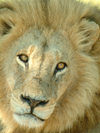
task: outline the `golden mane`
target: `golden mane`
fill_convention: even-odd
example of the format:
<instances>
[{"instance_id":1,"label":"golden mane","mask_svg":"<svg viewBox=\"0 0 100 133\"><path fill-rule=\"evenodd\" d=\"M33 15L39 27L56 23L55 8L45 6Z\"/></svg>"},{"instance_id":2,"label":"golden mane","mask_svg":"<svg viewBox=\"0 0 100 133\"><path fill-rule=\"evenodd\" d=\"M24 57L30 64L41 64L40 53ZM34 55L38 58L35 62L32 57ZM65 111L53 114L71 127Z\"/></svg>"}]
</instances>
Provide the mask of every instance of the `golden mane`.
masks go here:
<instances>
[{"instance_id":1,"label":"golden mane","mask_svg":"<svg viewBox=\"0 0 100 133\"><path fill-rule=\"evenodd\" d=\"M1 13L2 13L2 9L6 9L5 10L6 13L6 10L16 12L19 17L19 18L23 23L25 20L25 24L29 26L30 25L36 25L40 26L42 25L47 26L45 25L55 28L66 28L67 25L70 26L84 18L87 18L91 20L91 21L94 20L98 23L100 23L99 20L99 9L96 8L98 7L93 7L92 5L88 4L87 5L80 2L78 2L75 0L55 0L56 1L51 0L45 1L47 0L26 0L28 1L22 0L12 0L2 1L2 0L0 1L0 5ZM18 18L18 17L17 16L17 21L19 21ZM2 14L1 16L3 18ZM75 16L74 14L75 12Z\"/></svg>"}]
</instances>

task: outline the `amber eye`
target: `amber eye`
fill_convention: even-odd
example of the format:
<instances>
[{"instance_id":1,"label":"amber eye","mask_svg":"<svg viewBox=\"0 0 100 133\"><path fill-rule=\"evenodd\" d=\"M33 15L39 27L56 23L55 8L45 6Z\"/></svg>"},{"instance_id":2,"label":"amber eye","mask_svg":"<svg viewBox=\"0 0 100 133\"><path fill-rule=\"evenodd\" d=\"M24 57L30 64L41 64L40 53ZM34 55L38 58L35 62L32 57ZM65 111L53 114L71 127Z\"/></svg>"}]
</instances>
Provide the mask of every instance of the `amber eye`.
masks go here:
<instances>
[{"instance_id":1,"label":"amber eye","mask_svg":"<svg viewBox=\"0 0 100 133\"><path fill-rule=\"evenodd\" d=\"M19 54L21 55L17 55L20 60L25 63L27 63L29 59L27 55L23 54Z\"/></svg>"},{"instance_id":2,"label":"amber eye","mask_svg":"<svg viewBox=\"0 0 100 133\"><path fill-rule=\"evenodd\" d=\"M66 64L67 63L61 62L57 64L56 68L56 72L61 71L64 69L66 69L64 68L68 65Z\"/></svg>"}]
</instances>

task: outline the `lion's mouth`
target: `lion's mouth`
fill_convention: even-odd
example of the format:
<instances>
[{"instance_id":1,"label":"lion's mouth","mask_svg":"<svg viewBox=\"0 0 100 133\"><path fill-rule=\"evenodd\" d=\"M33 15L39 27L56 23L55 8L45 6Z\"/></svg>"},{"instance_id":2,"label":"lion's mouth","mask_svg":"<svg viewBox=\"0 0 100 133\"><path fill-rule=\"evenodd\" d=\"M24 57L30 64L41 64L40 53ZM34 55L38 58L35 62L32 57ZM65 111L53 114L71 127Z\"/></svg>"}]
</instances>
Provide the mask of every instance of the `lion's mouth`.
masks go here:
<instances>
[{"instance_id":1,"label":"lion's mouth","mask_svg":"<svg viewBox=\"0 0 100 133\"><path fill-rule=\"evenodd\" d=\"M30 118L34 117L32 118L37 119L43 122L46 120L44 119L43 119L32 113L25 113L23 114L15 113L15 115L19 116L23 117L21 116L26 117L32 117Z\"/></svg>"}]
</instances>

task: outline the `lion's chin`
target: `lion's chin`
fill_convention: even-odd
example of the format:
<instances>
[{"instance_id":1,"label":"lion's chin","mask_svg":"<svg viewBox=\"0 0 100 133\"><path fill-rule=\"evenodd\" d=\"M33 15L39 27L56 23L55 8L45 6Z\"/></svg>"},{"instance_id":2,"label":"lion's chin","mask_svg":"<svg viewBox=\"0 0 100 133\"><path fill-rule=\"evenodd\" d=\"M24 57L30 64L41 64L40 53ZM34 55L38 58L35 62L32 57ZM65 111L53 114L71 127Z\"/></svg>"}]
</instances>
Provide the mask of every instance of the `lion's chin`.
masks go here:
<instances>
[{"instance_id":1,"label":"lion's chin","mask_svg":"<svg viewBox=\"0 0 100 133\"><path fill-rule=\"evenodd\" d=\"M30 128L35 128L43 126L45 122L45 120L40 118L39 117L32 114L20 114L14 113L14 116L13 114L15 121L16 119L16 122L22 126Z\"/></svg>"}]
</instances>

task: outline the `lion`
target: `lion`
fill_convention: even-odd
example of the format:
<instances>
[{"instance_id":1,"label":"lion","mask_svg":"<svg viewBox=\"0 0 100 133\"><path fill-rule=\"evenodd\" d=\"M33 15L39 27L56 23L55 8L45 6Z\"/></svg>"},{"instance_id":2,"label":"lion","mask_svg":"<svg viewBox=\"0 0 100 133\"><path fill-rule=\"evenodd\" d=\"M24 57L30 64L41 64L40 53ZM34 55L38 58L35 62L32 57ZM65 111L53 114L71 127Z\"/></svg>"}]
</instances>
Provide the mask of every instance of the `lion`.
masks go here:
<instances>
[{"instance_id":1,"label":"lion","mask_svg":"<svg viewBox=\"0 0 100 133\"><path fill-rule=\"evenodd\" d=\"M4 133L84 133L96 128L96 126L100 124L100 11L97 7L90 4L84 4L78 1L74 0L7 0L5 1L1 0L0 3L0 116L2 123L4 127L2 131Z\"/></svg>"}]
</instances>

